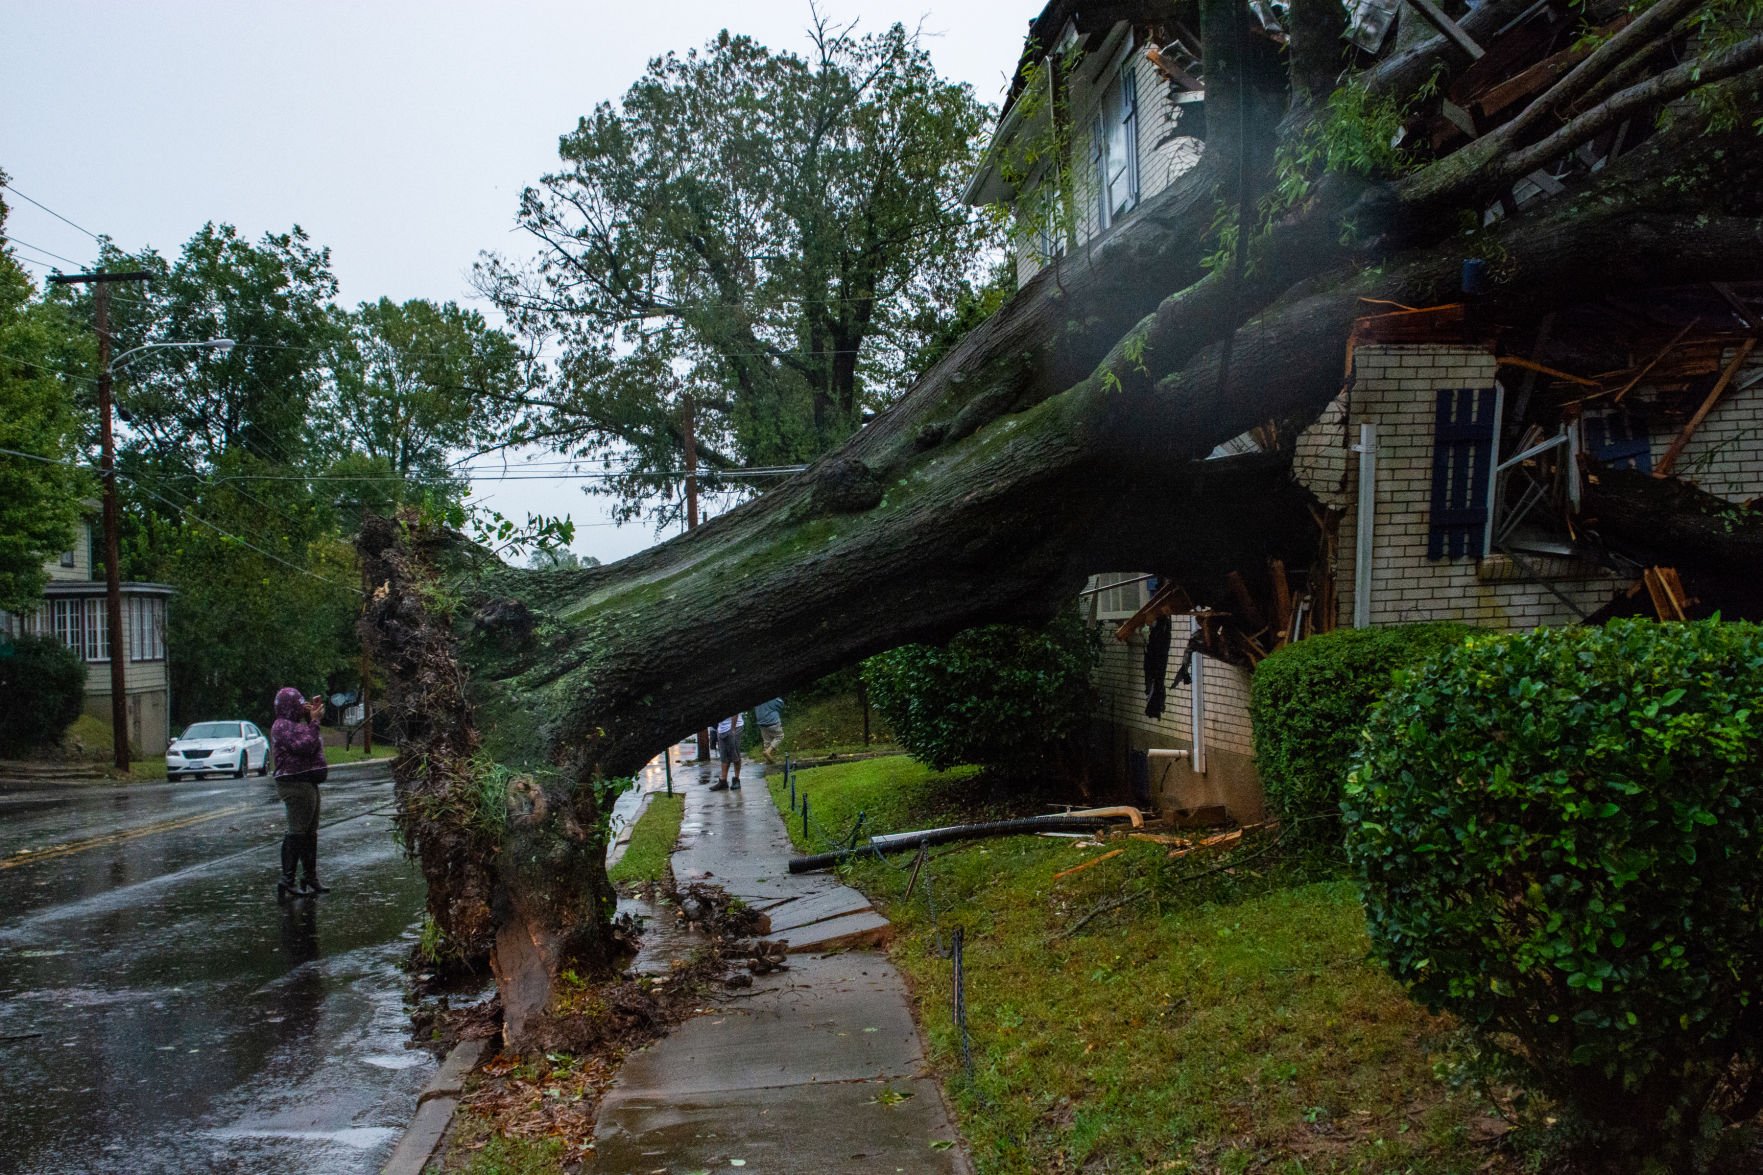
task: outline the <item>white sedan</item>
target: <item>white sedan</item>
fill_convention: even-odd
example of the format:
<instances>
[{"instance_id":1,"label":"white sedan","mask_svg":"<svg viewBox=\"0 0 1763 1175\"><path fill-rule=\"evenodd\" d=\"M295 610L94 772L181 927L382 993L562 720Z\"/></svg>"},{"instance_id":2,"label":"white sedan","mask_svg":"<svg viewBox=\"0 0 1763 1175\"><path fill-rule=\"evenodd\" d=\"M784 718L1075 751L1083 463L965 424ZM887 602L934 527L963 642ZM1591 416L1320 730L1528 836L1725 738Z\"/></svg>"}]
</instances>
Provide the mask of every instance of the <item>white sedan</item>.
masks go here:
<instances>
[{"instance_id":1,"label":"white sedan","mask_svg":"<svg viewBox=\"0 0 1763 1175\"><path fill-rule=\"evenodd\" d=\"M229 773L241 779L253 768L261 777L270 769L270 743L254 724L242 721L212 721L192 724L168 746L166 753L167 779L216 773Z\"/></svg>"}]
</instances>

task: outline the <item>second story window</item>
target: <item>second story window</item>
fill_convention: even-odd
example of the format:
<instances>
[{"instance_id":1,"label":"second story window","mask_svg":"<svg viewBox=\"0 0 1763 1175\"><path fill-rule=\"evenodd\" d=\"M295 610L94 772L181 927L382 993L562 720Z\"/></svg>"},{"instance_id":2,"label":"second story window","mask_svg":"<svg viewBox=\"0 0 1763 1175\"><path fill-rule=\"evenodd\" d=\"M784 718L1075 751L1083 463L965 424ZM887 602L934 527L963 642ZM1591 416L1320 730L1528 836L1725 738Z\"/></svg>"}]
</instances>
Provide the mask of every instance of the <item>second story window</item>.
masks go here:
<instances>
[{"instance_id":1,"label":"second story window","mask_svg":"<svg viewBox=\"0 0 1763 1175\"><path fill-rule=\"evenodd\" d=\"M1138 105L1135 67L1125 66L1105 90L1092 126L1092 164L1097 183L1097 230L1107 230L1117 217L1136 206L1140 193L1138 147Z\"/></svg>"}]
</instances>

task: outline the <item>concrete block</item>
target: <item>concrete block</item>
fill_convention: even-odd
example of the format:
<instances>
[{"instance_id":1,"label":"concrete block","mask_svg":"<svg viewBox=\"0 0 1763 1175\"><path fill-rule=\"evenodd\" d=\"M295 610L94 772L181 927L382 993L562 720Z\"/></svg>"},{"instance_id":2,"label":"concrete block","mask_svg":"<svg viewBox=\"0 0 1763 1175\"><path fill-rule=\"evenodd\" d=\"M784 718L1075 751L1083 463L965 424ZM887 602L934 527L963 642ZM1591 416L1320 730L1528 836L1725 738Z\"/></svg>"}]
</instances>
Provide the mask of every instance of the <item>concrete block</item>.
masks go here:
<instances>
[{"instance_id":1,"label":"concrete block","mask_svg":"<svg viewBox=\"0 0 1763 1175\"><path fill-rule=\"evenodd\" d=\"M457 1097L462 1093L466 1079L475 1068L487 1045L485 1039L459 1042L450 1052L440 1069L419 1096L419 1103L428 1101L438 1097Z\"/></svg>"},{"instance_id":2,"label":"concrete block","mask_svg":"<svg viewBox=\"0 0 1763 1175\"><path fill-rule=\"evenodd\" d=\"M382 1170L381 1175L420 1175L435 1152L450 1125L457 1102L453 1097L437 1097L422 1104Z\"/></svg>"},{"instance_id":3,"label":"concrete block","mask_svg":"<svg viewBox=\"0 0 1763 1175\"><path fill-rule=\"evenodd\" d=\"M884 917L871 910L812 924L788 934L790 953L814 952L863 947L881 946L892 939L893 925Z\"/></svg>"}]
</instances>

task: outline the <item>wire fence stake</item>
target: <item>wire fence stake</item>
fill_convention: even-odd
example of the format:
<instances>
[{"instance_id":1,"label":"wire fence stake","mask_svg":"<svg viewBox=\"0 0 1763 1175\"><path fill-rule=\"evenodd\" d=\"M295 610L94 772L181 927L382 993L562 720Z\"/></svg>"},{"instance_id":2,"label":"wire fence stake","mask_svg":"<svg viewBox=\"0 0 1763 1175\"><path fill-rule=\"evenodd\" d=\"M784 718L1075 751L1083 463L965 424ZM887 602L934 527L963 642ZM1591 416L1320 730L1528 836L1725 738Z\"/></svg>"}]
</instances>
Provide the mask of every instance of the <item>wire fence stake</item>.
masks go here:
<instances>
[{"instance_id":1,"label":"wire fence stake","mask_svg":"<svg viewBox=\"0 0 1763 1175\"><path fill-rule=\"evenodd\" d=\"M954 1016L960 1035L965 1075L970 1084L973 1079L973 1067L965 1001L963 960L964 928L957 925L952 932L950 955L952 964Z\"/></svg>"}]
</instances>

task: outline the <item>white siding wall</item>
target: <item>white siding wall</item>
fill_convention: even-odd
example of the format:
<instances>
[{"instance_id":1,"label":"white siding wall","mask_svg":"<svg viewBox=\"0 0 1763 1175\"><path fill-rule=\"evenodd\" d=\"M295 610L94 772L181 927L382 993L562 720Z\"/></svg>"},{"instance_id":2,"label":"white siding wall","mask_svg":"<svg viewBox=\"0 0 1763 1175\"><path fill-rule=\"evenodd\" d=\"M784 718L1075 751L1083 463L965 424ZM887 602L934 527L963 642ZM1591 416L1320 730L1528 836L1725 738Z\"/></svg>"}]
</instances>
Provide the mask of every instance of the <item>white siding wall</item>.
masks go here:
<instances>
[{"instance_id":1,"label":"white siding wall","mask_svg":"<svg viewBox=\"0 0 1763 1175\"><path fill-rule=\"evenodd\" d=\"M83 523L76 527L72 540L73 561L71 566L63 566L59 551L43 564L51 580L86 581L93 579L92 534L90 525Z\"/></svg>"},{"instance_id":2,"label":"white siding wall","mask_svg":"<svg viewBox=\"0 0 1763 1175\"><path fill-rule=\"evenodd\" d=\"M1169 133L1174 115L1168 87L1161 74L1144 58L1143 46L1136 46L1124 57L1124 64L1134 69L1138 97L1137 148L1141 206L1197 163L1202 150L1201 141L1188 135L1159 144ZM1118 72L1110 69L1093 87L1087 86L1076 95L1072 115L1072 148L1077 250L1098 237L1096 181L1091 168L1093 119L1098 95L1116 84ZM1020 287L1043 268L1036 242L1025 235L1015 246L1017 280ZM1018 200L1032 199L1032 190L1024 192Z\"/></svg>"}]
</instances>

